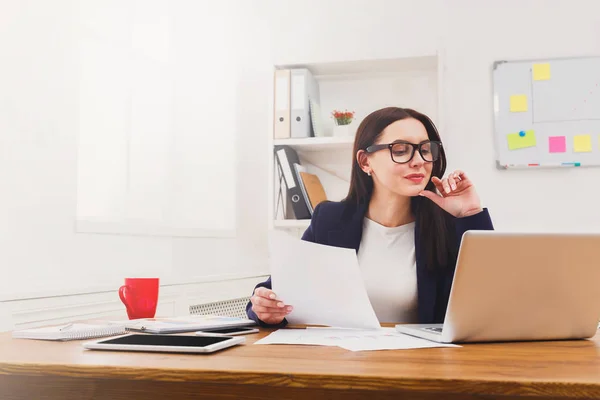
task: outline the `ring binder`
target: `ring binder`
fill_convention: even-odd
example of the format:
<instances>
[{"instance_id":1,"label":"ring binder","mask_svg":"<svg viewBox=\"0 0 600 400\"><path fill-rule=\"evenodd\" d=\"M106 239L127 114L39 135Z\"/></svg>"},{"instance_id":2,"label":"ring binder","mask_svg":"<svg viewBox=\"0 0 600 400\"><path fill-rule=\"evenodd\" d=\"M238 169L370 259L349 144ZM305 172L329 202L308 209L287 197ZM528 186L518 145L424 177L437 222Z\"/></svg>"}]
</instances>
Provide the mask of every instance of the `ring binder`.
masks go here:
<instances>
[{"instance_id":1,"label":"ring binder","mask_svg":"<svg viewBox=\"0 0 600 400\"><path fill-rule=\"evenodd\" d=\"M295 165L300 163L297 153L293 148L284 145L284 146L275 146L275 156L278 164L282 172L283 177L287 189L286 192L287 196L291 201L292 208L296 219L311 219L311 213L302 193L299 177L296 172Z\"/></svg>"}]
</instances>

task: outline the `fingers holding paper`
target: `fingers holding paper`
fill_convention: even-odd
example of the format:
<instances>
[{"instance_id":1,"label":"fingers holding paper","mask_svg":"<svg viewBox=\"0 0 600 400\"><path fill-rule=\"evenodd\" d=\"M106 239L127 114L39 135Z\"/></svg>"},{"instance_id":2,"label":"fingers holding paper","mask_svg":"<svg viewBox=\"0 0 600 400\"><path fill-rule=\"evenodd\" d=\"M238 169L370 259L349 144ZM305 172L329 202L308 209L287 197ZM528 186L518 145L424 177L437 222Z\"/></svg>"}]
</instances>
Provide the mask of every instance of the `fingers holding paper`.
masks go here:
<instances>
[{"instance_id":1,"label":"fingers holding paper","mask_svg":"<svg viewBox=\"0 0 600 400\"><path fill-rule=\"evenodd\" d=\"M277 324L282 322L286 315L287 315L293 310L293 306L286 305L281 301L277 299L277 297L273 291L263 287L260 287L255 290L254 294L251 298L252 305L252 309L256 314L260 320L268 324Z\"/></svg>"}]
</instances>

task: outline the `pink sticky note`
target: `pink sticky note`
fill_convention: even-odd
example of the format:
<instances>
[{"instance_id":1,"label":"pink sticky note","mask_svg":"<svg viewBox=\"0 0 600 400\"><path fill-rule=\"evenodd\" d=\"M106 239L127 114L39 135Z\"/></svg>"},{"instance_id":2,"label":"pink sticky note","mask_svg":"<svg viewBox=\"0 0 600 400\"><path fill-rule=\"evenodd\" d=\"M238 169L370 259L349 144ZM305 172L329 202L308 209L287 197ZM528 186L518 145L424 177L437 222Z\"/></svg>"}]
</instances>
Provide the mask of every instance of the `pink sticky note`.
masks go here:
<instances>
[{"instance_id":1,"label":"pink sticky note","mask_svg":"<svg viewBox=\"0 0 600 400\"><path fill-rule=\"evenodd\" d=\"M561 153L566 152L566 140L565 136L553 136L549 137L549 152L552 153Z\"/></svg>"}]
</instances>

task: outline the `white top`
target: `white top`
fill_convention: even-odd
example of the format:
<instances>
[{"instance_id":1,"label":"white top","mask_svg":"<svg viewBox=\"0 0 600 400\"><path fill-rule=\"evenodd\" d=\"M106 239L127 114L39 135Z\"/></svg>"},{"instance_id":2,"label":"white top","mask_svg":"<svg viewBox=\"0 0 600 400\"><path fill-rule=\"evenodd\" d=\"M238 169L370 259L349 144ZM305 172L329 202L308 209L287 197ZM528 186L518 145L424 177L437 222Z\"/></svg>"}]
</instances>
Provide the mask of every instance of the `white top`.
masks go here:
<instances>
[{"instance_id":1,"label":"white top","mask_svg":"<svg viewBox=\"0 0 600 400\"><path fill-rule=\"evenodd\" d=\"M362 238L358 253L358 260L367 292L374 310L380 322L407 323L418 323L417 310L417 282L414 234L415 223L413 222L402 226L389 228L379 224L365 217L363 224L363 231Z\"/></svg>"}]
</instances>

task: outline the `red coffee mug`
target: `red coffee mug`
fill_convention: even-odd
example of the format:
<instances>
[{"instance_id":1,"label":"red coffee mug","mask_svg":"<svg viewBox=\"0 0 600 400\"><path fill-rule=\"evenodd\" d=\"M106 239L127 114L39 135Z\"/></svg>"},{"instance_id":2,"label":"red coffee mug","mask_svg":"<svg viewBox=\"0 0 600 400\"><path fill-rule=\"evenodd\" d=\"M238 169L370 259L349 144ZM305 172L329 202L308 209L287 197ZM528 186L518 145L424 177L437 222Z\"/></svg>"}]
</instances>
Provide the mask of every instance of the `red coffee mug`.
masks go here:
<instances>
[{"instance_id":1,"label":"red coffee mug","mask_svg":"<svg viewBox=\"0 0 600 400\"><path fill-rule=\"evenodd\" d=\"M148 318L154 318L156 311L159 288L159 278L126 278L124 285L119 288L119 295L121 300L125 306L129 319Z\"/></svg>"}]
</instances>

